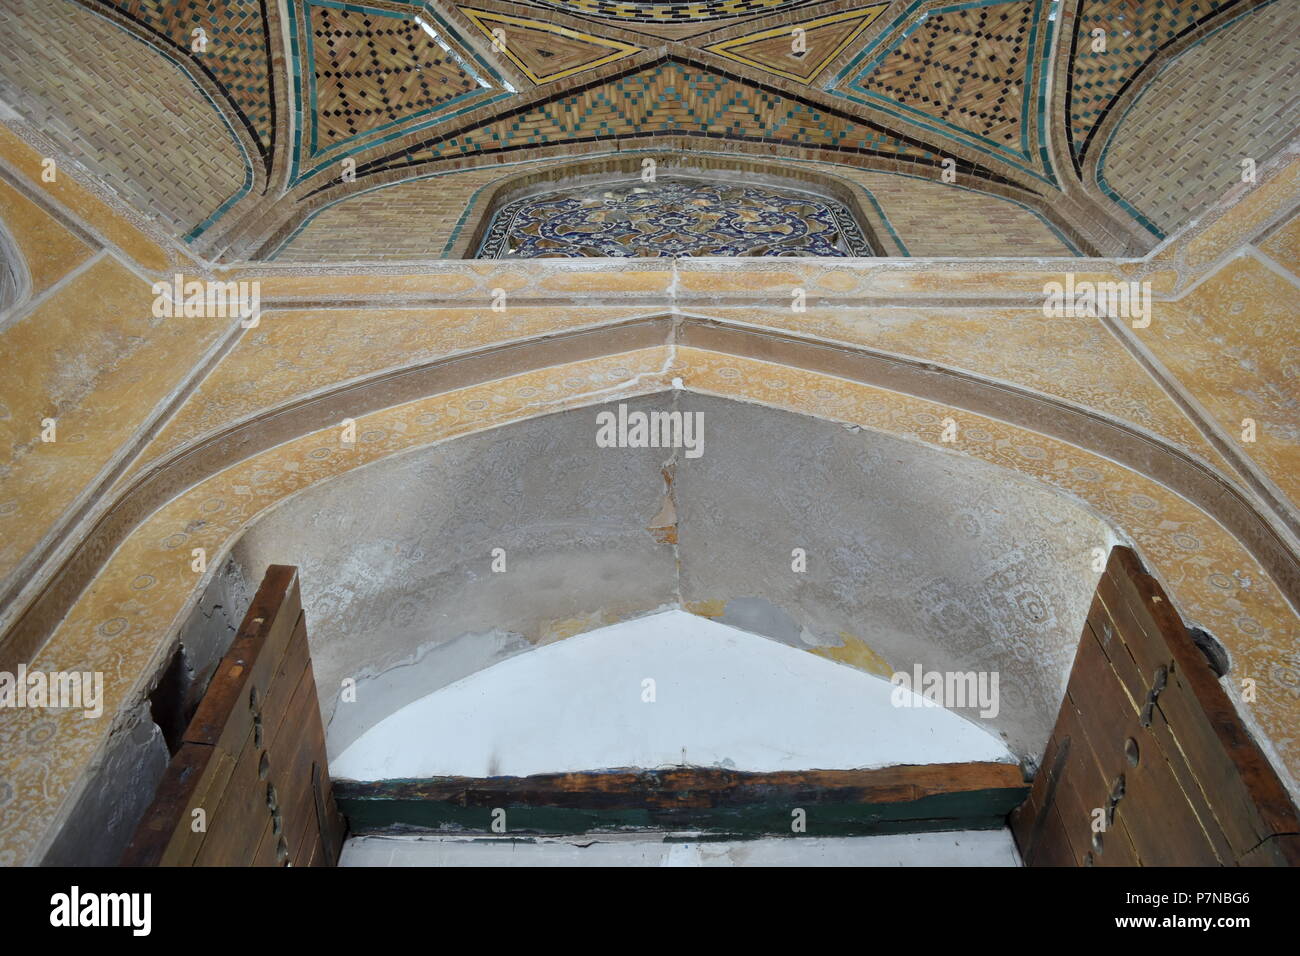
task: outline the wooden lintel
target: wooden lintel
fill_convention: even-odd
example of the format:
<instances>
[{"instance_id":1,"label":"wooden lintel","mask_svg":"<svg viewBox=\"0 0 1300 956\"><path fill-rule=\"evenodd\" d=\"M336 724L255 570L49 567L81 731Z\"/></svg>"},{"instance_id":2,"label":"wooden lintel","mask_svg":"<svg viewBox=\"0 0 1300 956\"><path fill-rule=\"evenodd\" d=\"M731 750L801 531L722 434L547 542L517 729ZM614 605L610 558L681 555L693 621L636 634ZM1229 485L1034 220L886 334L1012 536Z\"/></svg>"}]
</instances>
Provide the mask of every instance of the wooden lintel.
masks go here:
<instances>
[{"instance_id":1,"label":"wooden lintel","mask_svg":"<svg viewBox=\"0 0 1300 956\"><path fill-rule=\"evenodd\" d=\"M741 834L791 834L796 809L805 811L807 836L997 828L1029 792L1019 767L1005 763L965 763L891 767L872 770L826 770L754 773L705 768L548 774L526 777L460 778L450 777L365 783L334 781L336 799L355 833L399 826L490 831L493 810L505 810L507 832L573 833L590 830L630 828L702 830Z\"/></svg>"}]
</instances>

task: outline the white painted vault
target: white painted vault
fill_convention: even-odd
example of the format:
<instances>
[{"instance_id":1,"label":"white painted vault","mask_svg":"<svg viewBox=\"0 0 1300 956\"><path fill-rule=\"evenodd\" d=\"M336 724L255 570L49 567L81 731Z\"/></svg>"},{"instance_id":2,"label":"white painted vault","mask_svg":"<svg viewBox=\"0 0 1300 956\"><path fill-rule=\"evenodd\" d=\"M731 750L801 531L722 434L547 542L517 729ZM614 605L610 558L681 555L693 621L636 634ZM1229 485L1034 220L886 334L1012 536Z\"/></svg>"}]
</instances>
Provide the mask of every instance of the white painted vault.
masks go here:
<instances>
[{"instance_id":1,"label":"white painted vault","mask_svg":"<svg viewBox=\"0 0 1300 956\"><path fill-rule=\"evenodd\" d=\"M894 765L1016 760L997 735L952 712L926 703L885 679L751 633L676 609L604 627L500 662L404 706L371 728L332 761L331 774L338 779L372 780L440 776L510 776L617 768L722 767L745 771L874 768Z\"/></svg>"}]
</instances>

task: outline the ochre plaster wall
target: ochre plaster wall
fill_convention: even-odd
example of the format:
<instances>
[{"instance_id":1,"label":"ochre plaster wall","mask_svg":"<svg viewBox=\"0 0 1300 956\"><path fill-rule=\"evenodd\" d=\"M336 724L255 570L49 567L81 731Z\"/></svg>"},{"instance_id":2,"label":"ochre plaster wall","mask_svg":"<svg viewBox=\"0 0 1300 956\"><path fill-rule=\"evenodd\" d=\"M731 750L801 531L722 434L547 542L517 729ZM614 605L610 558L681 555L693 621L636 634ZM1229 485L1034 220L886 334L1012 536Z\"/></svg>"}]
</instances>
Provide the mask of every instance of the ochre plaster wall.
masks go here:
<instances>
[{"instance_id":1,"label":"ochre plaster wall","mask_svg":"<svg viewBox=\"0 0 1300 956\"><path fill-rule=\"evenodd\" d=\"M205 548L210 576L252 519L298 491L390 456L558 410L681 388L862 428L902 441L1002 466L1080 503L1136 546L1189 621L1215 633L1234 658L1229 690L1292 786L1300 769L1297 643L1295 551L1284 503L1269 500L1267 483L1282 486L1288 460L1229 440L1243 393L1260 420L1286 419L1284 400L1250 397L1250 382L1290 373L1268 363L1249 322L1275 323L1273 307L1300 313L1295 280L1269 266L1268 301L1226 294L1244 266L1237 251L1257 242L1274 264L1285 259L1300 188L1295 164L1269 172L1262 184L1146 261L777 263L607 265L454 263L418 270L329 270L258 266L230 274L261 278L270 311L258 329L247 329L192 393L185 389L224 330L151 322L149 280L180 260L87 194L51 193L42 213L78 223L56 246L76 272L3 332L4 351L22 370L3 393L12 466L0 479L0 498L29 508L10 564L27 556L23 543L46 537L98 475L116 485L93 505L131 511L116 551L101 543L86 578L63 583L66 611L32 660L40 669L100 669L106 678L105 719L47 711L17 710L0 717L0 864L38 860L87 783L86 771L149 688L206 582L191 569L191 549ZM1054 325L1031 314L1044 282L1072 271L1151 280L1157 300L1150 330L1081 319ZM1260 368L1239 365L1219 400L1158 336L1196 308L1213 316L1187 333L1224 337ZM26 450L41 403L61 394L60 435L87 437L67 444L52 482L41 451ZM14 186L12 167L36 157L6 152L9 183L30 199L44 195L30 171ZM151 419L174 391L182 401L170 425ZM340 445L338 422L356 418L357 443ZM1237 678L1258 680L1257 700L1241 701ZM808 312L788 308L795 287L808 291ZM941 441L946 417L959 423L959 441ZM498 287L511 296L504 313L489 308ZM1231 515L1248 512L1272 544ZM203 455L224 432L230 440L210 462ZM129 463L123 443L153 444ZM58 375L81 367L81 379L59 386ZM161 269L124 250L132 242ZM33 587L49 576L48 564L32 575Z\"/></svg>"}]
</instances>

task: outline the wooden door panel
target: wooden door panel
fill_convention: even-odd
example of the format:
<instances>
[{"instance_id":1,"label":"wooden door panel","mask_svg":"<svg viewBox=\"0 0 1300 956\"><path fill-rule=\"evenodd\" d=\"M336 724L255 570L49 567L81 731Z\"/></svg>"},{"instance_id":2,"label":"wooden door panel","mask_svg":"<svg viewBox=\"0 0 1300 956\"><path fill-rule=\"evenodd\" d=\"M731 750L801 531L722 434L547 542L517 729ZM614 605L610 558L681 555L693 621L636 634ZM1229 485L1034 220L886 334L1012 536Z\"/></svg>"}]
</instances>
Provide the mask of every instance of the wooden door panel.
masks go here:
<instances>
[{"instance_id":1,"label":"wooden door panel","mask_svg":"<svg viewBox=\"0 0 1300 956\"><path fill-rule=\"evenodd\" d=\"M1300 858L1298 815L1278 776L1250 736L1222 686L1155 579L1145 573L1131 549L1114 548L1091 605L1057 723L1029 797L1012 815L1012 828L1026 865L1245 865L1294 865ZM1099 809L1106 825L1099 835L1093 828Z\"/></svg>"}]
</instances>

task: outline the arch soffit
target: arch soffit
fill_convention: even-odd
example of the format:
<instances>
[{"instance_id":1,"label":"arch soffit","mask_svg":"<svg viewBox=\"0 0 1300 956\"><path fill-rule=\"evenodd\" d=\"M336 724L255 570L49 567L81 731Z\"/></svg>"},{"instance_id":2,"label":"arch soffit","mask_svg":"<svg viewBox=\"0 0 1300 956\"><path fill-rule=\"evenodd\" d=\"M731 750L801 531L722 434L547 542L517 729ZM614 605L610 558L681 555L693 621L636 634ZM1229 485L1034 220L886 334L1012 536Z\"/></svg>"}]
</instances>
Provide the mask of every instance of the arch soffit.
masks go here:
<instances>
[{"instance_id":1,"label":"arch soffit","mask_svg":"<svg viewBox=\"0 0 1300 956\"><path fill-rule=\"evenodd\" d=\"M210 575L247 524L267 508L320 481L396 454L563 408L591 406L614 398L669 390L678 377L689 390L754 402L889 433L954 454L969 454L1005 466L1077 499L1130 540L1167 584L1188 621L1223 635L1240 671L1280 681L1273 647L1284 646L1296 629L1295 613L1254 555L1207 510L1138 469L1115 463L1112 456L977 412L960 412L965 437L959 449L942 446L936 424L959 406L829 374L710 349L703 343L669 349L658 327L642 341L624 340L618 350L580 358L567 341L557 343L568 358L509 376L480 376L477 382L356 415L358 443L343 450L337 442L337 416L297 435L206 475L192 474L176 495L137 510L140 519L116 550L102 542L98 554L113 553L94 576L98 586L78 595L36 659L44 666L75 659L106 673L105 704L111 714L137 700L206 579L190 570L191 548L206 547ZM66 795L104 742L111 721L88 722L58 714L40 756L51 776L49 793ZM1266 740L1286 741L1296 718L1288 693L1266 694L1243 717L1262 726ZM10 830L6 842L44 830L67 801L52 797L47 805L12 808L31 821ZM17 737L29 731L25 712L0 729L0 753L27 754ZM1300 748L1281 744L1280 764L1294 776L1300 765Z\"/></svg>"}]
</instances>

